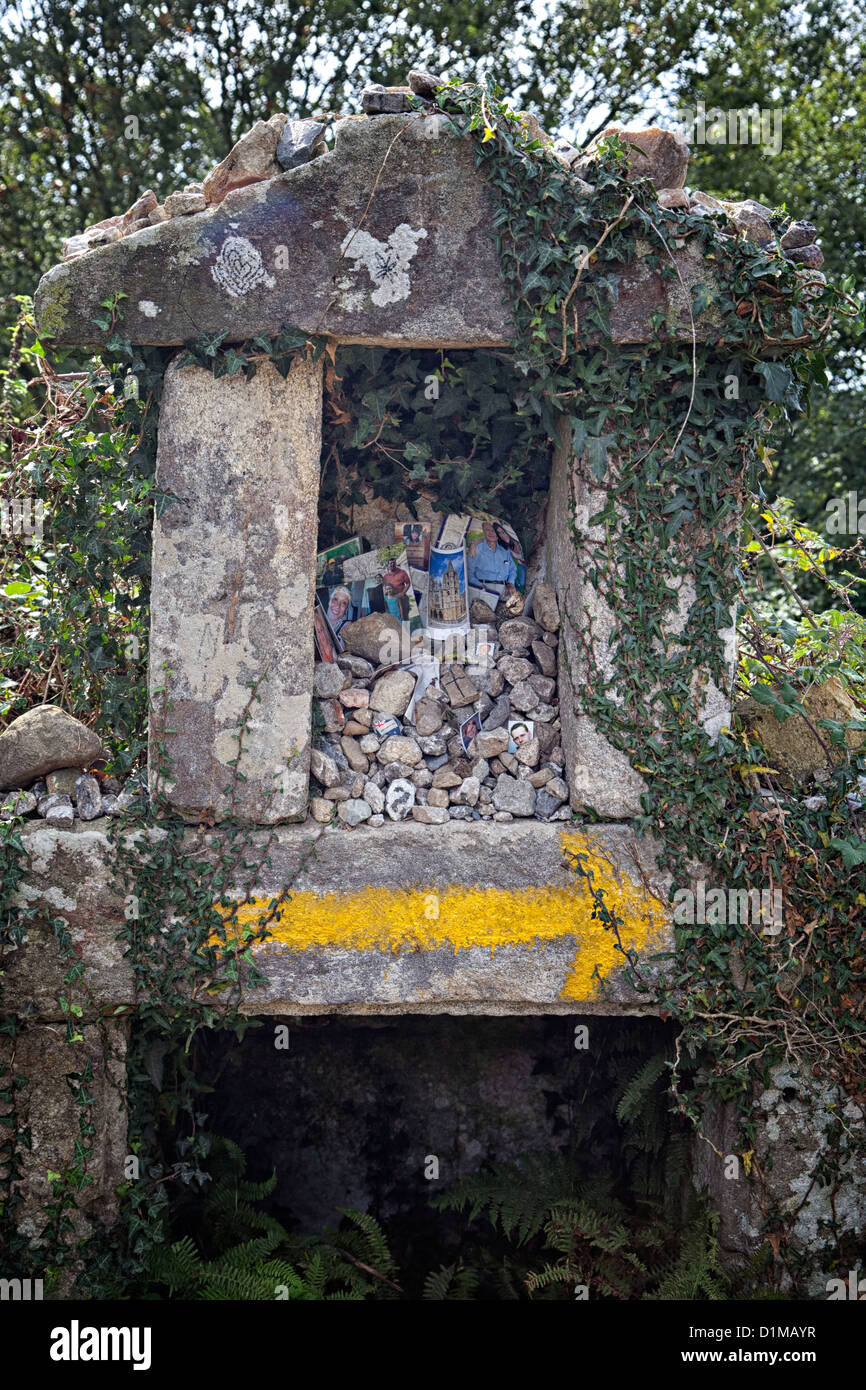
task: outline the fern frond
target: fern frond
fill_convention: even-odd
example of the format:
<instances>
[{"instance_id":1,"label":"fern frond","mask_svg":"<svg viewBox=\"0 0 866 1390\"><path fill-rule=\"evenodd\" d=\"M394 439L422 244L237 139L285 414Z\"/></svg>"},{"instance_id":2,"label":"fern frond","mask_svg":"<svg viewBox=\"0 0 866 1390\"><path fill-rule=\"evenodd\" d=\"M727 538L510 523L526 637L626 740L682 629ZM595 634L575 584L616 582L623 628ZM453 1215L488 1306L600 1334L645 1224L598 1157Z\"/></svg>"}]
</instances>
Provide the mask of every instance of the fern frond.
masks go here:
<instances>
[{"instance_id":1,"label":"fern frond","mask_svg":"<svg viewBox=\"0 0 866 1390\"><path fill-rule=\"evenodd\" d=\"M664 1050L656 1053L643 1065L637 1071L625 1087L616 1109L616 1116L620 1123L636 1119L647 1104L655 1083L663 1073L667 1065L667 1058Z\"/></svg>"},{"instance_id":2,"label":"fern frond","mask_svg":"<svg viewBox=\"0 0 866 1390\"><path fill-rule=\"evenodd\" d=\"M443 1265L439 1269L428 1274L424 1284L423 1295L424 1300L443 1301L467 1301L473 1298L477 1290L479 1280L478 1271L455 1264L447 1266Z\"/></svg>"},{"instance_id":3,"label":"fern frond","mask_svg":"<svg viewBox=\"0 0 866 1390\"><path fill-rule=\"evenodd\" d=\"M372 1215L355 1210L344 1210L343 1214L356 1225L363 1238L363 1257L379 1274L392 1279L399 1271L392 1256L384 1233L380 1225Z\"/></svg>"},{"instance_id":4,"label":"fern frond","mask_svg":"<svg viewBox=\"0 0 866 1390\"><path fill-rule=\"evenodd\" d=\"M578 1272L572 1263L567 1260L556 1264L545 1264L541 1270L533 1271L527 1276L526 1285L530 1292L536 1292L555 1284L579 1284Z\"/></svg>"}]
</instances>

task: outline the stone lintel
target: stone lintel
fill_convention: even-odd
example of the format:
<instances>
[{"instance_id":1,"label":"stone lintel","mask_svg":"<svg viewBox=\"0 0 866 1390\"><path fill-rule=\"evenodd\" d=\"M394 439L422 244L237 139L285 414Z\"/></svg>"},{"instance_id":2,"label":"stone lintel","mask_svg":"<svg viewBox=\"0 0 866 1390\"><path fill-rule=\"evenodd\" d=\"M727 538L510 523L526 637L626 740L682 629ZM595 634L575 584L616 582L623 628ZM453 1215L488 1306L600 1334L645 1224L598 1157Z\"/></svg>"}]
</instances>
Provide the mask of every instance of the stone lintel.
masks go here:
<instances>
[{"instance_id":1,"label":"stone lintel","mask_svg":"<svg viewBox=\"0 0 866 1390\"><path fill-rule=\"evenodd\" d=\"M530 821L496 824L478 821L432 827L411 823L345 832L317 828L314 859L303 861L312 841L308 827L280 830L250 907L241 910L240 921L252 921L286 882L292 881L291 901L272 925L272 938L253 952L268 984L245 995L242 1007L249 1013L453 1013L457 1014L654 1012L653 991L639 993L625 980L624 961L613 938L593 916L591 894L569 864L569 854L585 853L597 886L606 889L606 902L623 916L622 934L644 960L648 986L656 979L659 966L648 958L673 946L666 883L654 865L656 848L623 825L576 828Z\"/></svg>"},{"instance_id":2,"label":"stone lintel","mask_svg":"<svg viewBox=\"0 0 866 1390\"><path fill-rule=\"evenodd\" d=\"M473 141L459 137L444 115L349 117L338 124L334 151L279 176L232 191L222 202L196 215L175 217L53 268L43 277L35 296L39 330L64 345L103 345L108 335L94 323L107 296L122 292L120 331L138 345L177 346L204 333L224 333L231 343L290 324L343 342L441 348L489 348L510 344L515 334L495 251L492 195L476 168ZM659 250L648 241L638 245L634 264L622 267L618 298L609 315L614 342L650 342L652 315L671 312L671 337L691 342L692 333L682 285L646 260ZM679 274L689 293L698 280L714 288L713 272L695 238L674 250ZM715 340L722 329L717 314L710 308L695 319L698 341ZM583 342L590 347L598 336L589 332Z\"/></svg>"},{"instance_id":3,"label":"stone lintel","mask_svg":"<svg viewBox=\"0 0 866 1390\"><path fill-rule=\"evenodd\" d=\"M567 826L530 821L509 823L455 822L433 827L411 822L346 831L310 822L254 832L242 858L254 864L266 850L269 859L249 886L250 904L239 911L251 923L285 887L292 895L272 927L272 937L253 951L267 985L245 990L241 1007L249 1014L343 1013L348 1014L452 1013L459 1014L636 1014L656 1012L652 986L663 966L651 957L674 949L666 878L656 869L654 843L637 839L628 825ZM21 947L10 959L6 985L9 1007L21 1007L54 941L49 919L63 916L85 965L85 982L67 993L91 1015L134 1003L132 973L118 937L124 908L112 886L106 821L96 821L85 831L65 831L30 823L21 832L32 866L21 900L38 911ZM621 915L623 943L636 949L649 990L639 993L628 982L613 937L592 914L592 900L584 882L569 866L569 855L583 853L607 904ZM218 861L233 854L224 830L189 831L187 843L197 862ZM63 979L60 960L30 1005L34 1019L53 1020L60 1016L52 987ZM167 833L155 826L143 834L157 840Z\"/></svg>"},{"instance_id":4,"label":"stone lintel","mask_svg":"<svg viewBox=\"0 0 866 1390\"><path fill-rule=\"evenodd\" d=\"M263 362L251 382L240 375L215 378L209 370L171 365L167 374L160 417L157 483L175 498L155 521L152 577L150 767L151 789L165 795L172 808L190 821L227 819L265 824L304 817L307 797L313 661L313 613L321 427L321 364L298 359L285 380L269 362ZM239 777L234 777L239 735L246 719Z\"/></svg>"}]
</instances>

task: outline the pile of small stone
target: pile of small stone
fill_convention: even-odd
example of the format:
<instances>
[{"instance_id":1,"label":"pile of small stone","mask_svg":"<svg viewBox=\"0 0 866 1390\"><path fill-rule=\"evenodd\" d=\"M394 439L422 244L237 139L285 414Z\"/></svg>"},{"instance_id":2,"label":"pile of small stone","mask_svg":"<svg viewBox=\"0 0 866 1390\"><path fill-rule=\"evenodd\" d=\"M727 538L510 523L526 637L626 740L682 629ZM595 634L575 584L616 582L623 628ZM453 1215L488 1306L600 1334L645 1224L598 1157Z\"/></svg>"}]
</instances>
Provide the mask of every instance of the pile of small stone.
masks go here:
<instances>
[{"instance_id":1,"label":"pile of small stone","mask_svg":"<svg viewBox=\"0 0 866 1390\"><path fill-rule=\"evenodd\" d=\"M737 201L719 200L698 190L686 196L685 208L693 214L706 215L714 213L724 213L740 235L769 251L775 248L775 236L770 220L774 214L772 209L753 199ZM824 256L817 244L817 228L808 221L798 220L790 223L778 242L784 257L804 269L818 271L824 262ZM665 207L682 206L663 201L660 195L660 204Z\"/></svg>"},{"instance_id":2,"label":"pile of small stone","mask_svg":"<svg viewBox=\"0 0 866 1390\"><path fill-rule=\"evenodd\" d=\"M324 123L313 118L292 120L279 111L266 120L258 120L202 182L192 182L166 196L162 205L151 188L144 191L125 212L92 225L64 242L62 259L66 261L179 216L196 215L216 205L236 189L272 179L327 152ZM682 133L654 127L634 131L614 124L602 130L586 148L579 148L566 139L549 136L532 112L517 113L527 131L572 177L576 191L589 195L599 157L599 143L608 136L618 135L627 148L627 178L648 178L656 187L660 207L668 211L683 210L697 215L722 212L740 235L772 250L776 243L770 221L772 210L752 200L730 203L684 187L690 150ZM359 92L360 109L369 117L416 113L420 102L422 110L437 111L436 98L447 79L434 73L413 68L405 86L388 87L373 82ZM817 229L805 220L790 223L779 244L782 254L805 270L818 271L825 258L816 243Z\"/></svg>"},{"instance_id":3,"label":"pile of small stone","mask_svg":"<svg viewBox=\"0 0 866 1390\"><path fill-rule=\"evenodd\" d=\"M722 213L733 235L739 235L770 251L775 249L776 239L771 222L774 210L752 199L736 201L721 200L697 190L691 191L685 187L689 156L688 143L682 134L657 127L634 131L614 124L601 131L584 150L565 139L554 140L538 127L531 132L545 145L556 160L569 170L579 187L588 194L592 189L585 179L592 180L601 141L616 134L625 145L628 153L627 178L648 178L655 186L660 207L667 211L683 211L702 216ZM817 245L817 228L808 221L798 220L790 223L778 243L783 256L805 270L819 271L825 257Z\"/></svg>"},{"instance_id":4,"label":"pile of small stone","mask_svg":"<svg viewBox=\"0 0 866 1390\"><path fill-rule=\"evenodd\" d=\"M51 825L68 829L76 819L87 822L108 815L120 815L145 808L147 801L146 775L135 771L122 786L119 779L89 770L106 761L106 751L98 735L66 711L51 705L40 705L17 717L0 735L0 821L8 822L17 817L39 816Z\"/></svg>"},{"instance_id":5,"label":"pile of small stone","mask_svg":"<svg viewBox=\"0 0 866 1390\"><path fill-rule=\"evenodd\" d=\"M66 261L77 258L99 246L110 244L168 219L171 214L159 205L157 197L151 189L146 189L124 213L110 217L87 227L80 233L66 240L63 245L62 259ZM194 189L201 190L201 185L188 185L183 196L192 195ZM198 207L190 207L189 211L198 211ZM205 204L202 198L201 207Z\"/></svg>"},{"instance_id":6,"label":"pile of small stone","mask_svg":"<svg viewBox=\"0 0 866 1390\"><path fill-rule=\"evenodd\" d=\"M27 788L0 794L0 820L9 821L16 817L39 816L52 826L69 829L75 820L89 822L105 816L116 816L143 811L147 804L147 789L144 773L135 773L122 784L117 778L109 776L99 777L80 768L61 768L35 781Z\"/></svg>"},{"instance_id":7,"label":"pile of small stone","mask_svg":"<svg viewBox=\"0 0 866 1390\"><path fill-rule=\"evenodd\" d=\"M317 662L313 683L326 733L311 754L311 772L320 789L310 802L311 816L322 824L336 820L349 827L412 819L427 824L442 824L449 820L570 819L557 690L557 655L560 618L554 590L540 583L534 591L534 615L498 619L485 602L472 603L470 618L488 640L495 634L500 646L493 658L483 664L441 662L440 684L429 686L406 718L415 684L414 675L399 668L378 674L373 661L350 650L338 656L335 663ZM533 721L535 735L514 753L508 753L510 719ZM372 615L341 630L351 644L353 628L364 628L365 649L372 652L373 626L386 615ZM482 729L464 751L459 729L475 714L481 717ZM381 737L372 728L377 714L400 720L400 732Z\"/></svg>"}]
</instances>

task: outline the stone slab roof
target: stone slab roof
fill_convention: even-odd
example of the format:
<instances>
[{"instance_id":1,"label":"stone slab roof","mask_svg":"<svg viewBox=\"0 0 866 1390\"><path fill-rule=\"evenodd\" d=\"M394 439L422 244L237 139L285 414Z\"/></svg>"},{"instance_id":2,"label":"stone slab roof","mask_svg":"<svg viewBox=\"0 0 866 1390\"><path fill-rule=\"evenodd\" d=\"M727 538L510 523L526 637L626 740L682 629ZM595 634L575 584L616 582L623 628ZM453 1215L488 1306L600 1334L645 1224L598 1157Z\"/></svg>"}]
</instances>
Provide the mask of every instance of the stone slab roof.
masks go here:
<instances>
[{"instance_id":1,"label":"stone slab roof","mask_svg":"<svg viewBox=\"0 0 866 1390\"><path fill-rule=\"evenodd\" d=\"M192 215L173 217L54 267L42 278L35 297L38 329L62 345L100 346L109 335L94 322L106 297L123 292L122 334L140 345L178 346L205 333L224 333L230 343L290 325L346 342L441 347L490 347L508 344L514 336L495 251L492 195L475 165L474 144L454 131L445 115L350 116L338 123L334 149L304 165L228 193L221 202ZM674 251L683 285L647 264L647 257L661 249L646 242L622 274L619 298L611 313L612 337L622 343L647 341L651 314L673 308L673 334L690 342L691 331L683 287L712 278L698 246L688 243ZM697 318L698 340L714 339L720 326L711 310Z\"/></svg>"}]
</instances>

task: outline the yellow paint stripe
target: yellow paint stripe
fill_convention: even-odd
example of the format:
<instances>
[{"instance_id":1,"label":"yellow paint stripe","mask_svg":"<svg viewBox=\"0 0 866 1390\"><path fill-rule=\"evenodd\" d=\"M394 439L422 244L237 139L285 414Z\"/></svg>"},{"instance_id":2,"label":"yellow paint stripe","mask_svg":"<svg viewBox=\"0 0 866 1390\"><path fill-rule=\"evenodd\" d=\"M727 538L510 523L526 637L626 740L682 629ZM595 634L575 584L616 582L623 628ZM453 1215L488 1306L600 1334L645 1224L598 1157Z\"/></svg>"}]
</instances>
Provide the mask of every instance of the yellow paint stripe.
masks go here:
<instances>
[{"instance_id":1,"label":"yellow paint stripe","mask_svg":"<svg viewBox=\"0 0 866 1390\"><path fill-rule=\"evenodd\" d=\"M582 878L567 887L481 888L455 884L437 888L395 889L372 885L343 893L296 890L271 924L269 940L294 950L329 947L398 953L415 950L489 948L528 945L543 946L566 935L577 936L579 943L560 995L562 999L587 999L598 991L600 981L625 962L613 936L592 915L592 899ZM565 831L561 837L562 849L587 854L596 887L604 890L604 905L626 923L621 933L624 946L644 953L658 942L668 915L661 901L646 894L643 887L615 868L584 835ZM258 897L237 909L238 926L255 928L270 900Z\"/></svg>"}]
</instances>

